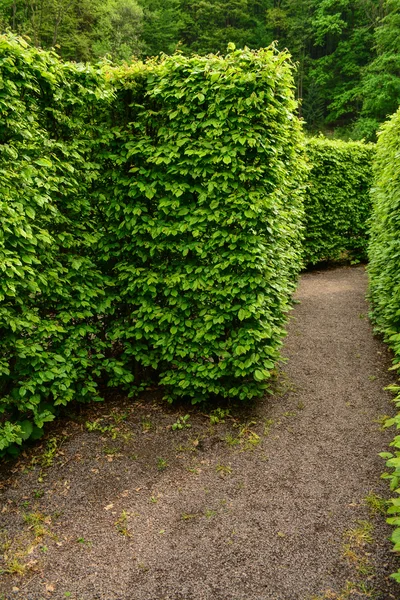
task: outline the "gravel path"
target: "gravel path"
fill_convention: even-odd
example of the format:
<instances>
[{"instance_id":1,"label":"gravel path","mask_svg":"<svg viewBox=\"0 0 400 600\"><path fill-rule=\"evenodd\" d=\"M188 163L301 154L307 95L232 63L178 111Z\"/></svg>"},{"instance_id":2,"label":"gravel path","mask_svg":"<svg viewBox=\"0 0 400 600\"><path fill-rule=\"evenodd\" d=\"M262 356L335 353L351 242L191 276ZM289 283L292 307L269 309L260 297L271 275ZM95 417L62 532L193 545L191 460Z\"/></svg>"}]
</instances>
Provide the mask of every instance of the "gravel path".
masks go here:
<instances>
[{"instance_id":1,"label":"gravel path","mask_svg":"<svg viewBox=\"0 0 400 600\"><path fill-rule=\"evenodd\" d=\"M72 599L77 600L338 600L365 598L379 600L400 599L400 588L387 577L399 566L387 540L390 530L381 511L387 485L379 479L385 463L376 455L385 449L394 433L381 430L382 415L393 413L389 395L382 388L390 383L388 349L372 335L365 298L367 280L362 266L307 273L302 278L284 349L288 362L282 366L275 394L247 408L230 408L230 414L213 416L183 407L168 408L150 392L137 403L116 397L103 405L89 406L59 423L41 443L12 464L3 465L1 475L0 519L4 558L2 566L10 572L1 576L2 600ZM189 411L191 427L173 431L170 426Z\"/></svg>"}]
</instances>

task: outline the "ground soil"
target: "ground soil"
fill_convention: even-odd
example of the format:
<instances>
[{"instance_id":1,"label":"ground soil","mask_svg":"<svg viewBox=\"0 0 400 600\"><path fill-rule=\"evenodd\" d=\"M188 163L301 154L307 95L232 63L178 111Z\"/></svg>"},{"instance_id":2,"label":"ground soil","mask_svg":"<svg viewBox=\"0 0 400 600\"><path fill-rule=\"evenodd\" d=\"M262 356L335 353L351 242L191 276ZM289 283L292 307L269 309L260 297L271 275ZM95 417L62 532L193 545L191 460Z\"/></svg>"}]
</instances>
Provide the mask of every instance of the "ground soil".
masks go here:
<instances>
[{"instance_id":1,"label":"ground soil","mask_svg":"<svg viewBox=\"0 0 400 600\"><path fill-rule=\"evenodd\" d=\"M211 424L209 408L167 407L153 390L136 401L115 397L105 403L84 407L50 427L47 436L16 461L2 465L0 511L3 555L0 598L8 600L72 599L77 600L313 600L373 598L377 600L400 599L400 587L388 577L400 564L392 553L380 497L388 497L387 483L379 479L385 463L379 456L395 433L382 430L382 416L393 414L390 394L382 389L391 381L389 350L374 336L367 318L366 277L363 267L343 267L307 273L302 277L283 350L288 362L281 365L274 394L244 408L230 407L229 415L216 414ZM173 430L171 426L187 413L191 427Z\"/></svg>"}]
</instances>

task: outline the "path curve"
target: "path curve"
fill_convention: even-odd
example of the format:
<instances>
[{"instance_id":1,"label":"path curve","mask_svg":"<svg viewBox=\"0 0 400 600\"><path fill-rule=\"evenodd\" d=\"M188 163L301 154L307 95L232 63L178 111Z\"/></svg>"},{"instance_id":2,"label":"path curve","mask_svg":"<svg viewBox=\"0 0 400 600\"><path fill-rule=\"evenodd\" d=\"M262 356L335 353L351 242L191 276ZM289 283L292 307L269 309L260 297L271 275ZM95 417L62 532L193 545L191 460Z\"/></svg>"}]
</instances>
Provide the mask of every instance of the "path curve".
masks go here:
<instances>
[{"instance_id":1,"label":"path curve","mask_svg":"<svg viewBox=\"0 0 400 600\"><path fill-rule=\"evenodd\" d=\"M25 576L5 574L1 577L6 600L72 599L77 600L313 600L372 598L379 600L400 599L400 587L387 578L397 567L387 538L391 531L379 509L379 496L387 495L387 485L379 479L384 464L377 454L385 449L393 434L380 430L379 417L393 412L389 394L382 390L391 381L387 369L390 364L389 350L372 334L365 297L367 282L363 266L310 272L302 276L283 352L289 361L283 367L276 394L211 426L207 416L192 411L190 429L172 432L170 426L178 417L178 408L168 409L150 396L137 403L119 399L105 405L87 408L72 420L59 424L54 434L67 437L49 468L39 470L43 449L33 449L15 465L11 474L2 468L3 488L1 500L4 544L12 540L10 553L33 543ZM96 420L117 429L116 439L108 432L88 432L84 424ZM31 514L40 514L47 533L35 538Z\"/></svg>"}]
</instances>

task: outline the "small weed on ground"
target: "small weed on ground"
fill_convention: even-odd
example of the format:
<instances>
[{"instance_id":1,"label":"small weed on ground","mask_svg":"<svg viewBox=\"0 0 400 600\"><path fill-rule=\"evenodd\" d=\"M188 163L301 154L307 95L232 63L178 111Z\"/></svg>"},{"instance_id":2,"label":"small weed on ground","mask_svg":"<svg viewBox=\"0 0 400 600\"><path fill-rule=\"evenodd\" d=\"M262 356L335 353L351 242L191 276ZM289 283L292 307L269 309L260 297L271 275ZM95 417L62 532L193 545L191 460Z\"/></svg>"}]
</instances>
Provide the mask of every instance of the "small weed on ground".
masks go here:
<instances>
[{"instance_id":1,"label":"small weed on ground","mask_svg":"<svg viewBox=\"0 0 400 600\"><path fill-rule=\"evenodd\" d=\"M149 416L145 417L142 417L141 422L142 433L146 433L150 431L152 428L152 423L149 417Z\"/></svg>"},{"instance_id":2,"label":"small weed on ground","mask_svg":"<svg viewBox=\"0 0 400 600\"><path fill-rule=\"evenodd\" d=\"M45 469L51 467L58 450L63 440L61 440L56 437L51 437L48 441L40 459L40 465L42 469Z\"/></svg>"},{"instance_id":3,"label":"small weed on ground","mask_svg":"<svg viewBox=\"0 0 400 600\"><path fill-rule=\"evenodd\" d=\"M346 541L343 545L343 556L351 567L355 569L357 576L357 583L347 582L345 589L333 597L339 600L346 600L353 594L361 594L366 598L374 598L374 593L366 579L373 577L375 572L373 567L370 562L368 547L373 541L373 524L366 520L359 520L353 528L346 531L343 534ZM376 497L372 494L367 497L375 508L376 501Z\"/></svg>"},{"instance_id":4,"label":"small weed on ground","mask_svg":"<svg viewBox=\"0 0 400 600\"><path fill-rule=\"evenodd\" d=\"M103 449L103 453L108 456L113 456L117 455L120 451L120 448L116 447L111 447L105 446Z\"/></svg>"},{"instance_id":5,"label":"small weed on ground","mask_svg":"<svg viewBox=\"0 0 400 600\"><path fill-rule=\"evenodd\" d=\"M287 418L292 417L294 417L298 414L294 411L288 411L283 414L283 417Z\"/></svg>"},{"instance_id":6,"label":"small weed on ground","mask_svg":"<svg viewBox=\"0 0 400 600\"><path fill-rule=\"evenodd\" d=\"M387 428L387 421L391 418L387 415L381 415L372 421L375 423L377 423L382 431Z\"/></svg>"},{"instance_id":7,"label":"small weed on ground","mask_svg":"<svg viewBox=\"0 0 400 600\"><path fill-rule=\"evenodd\" d=\"M227 434L224 439L228 445L229 446L233 447L238 445L242 442L241 441L238 437L236 437L231 434Z\"/></svg>"},{"instance_id":8,"label":"small weed on ground","mask_svg":"<svg viewBox=\"0 0 400 600\"><path fill-rule=\"evenodd\" d=\"M373 542L372 533L374 528L372 523L366 520L357 520L357 526L349 530L344 533L345 538L349 539L350 544L354 544L358 547L364 546Z\"/></svg>"},{"instance_id":9,"label":"small weed on ground","mask_svg":"<svg viewBox=\"0 0 400 600\"><path fill-rule=\"evenodd\" d=\"M261 438L252 428L252 426L257 425L257 421L250 421L250 422L239 424L235 424L234 427L239 430L237 434L229 433L223 438L227 444L231 447L240 446L242 451L250 450L254 450L261 442Z\"/></svg>"},{"instance_id":10,"label":"small weed on ground","mask_svg":"<svg viewBox=\"0 0 400 600\"><path fill-rule=\"evenodd\" d=\"M267 436L269 435L272 425L273 427L274 421L273 419L266 419L264 422L264 435Z\"/></svg>"},{"instance_id":11,"label":"small weed on ground","mask_svg":"<svg viewBox=\"0 0 400 600\"><path fill-rule=\"evenodd\" d=\"M117 426L123 422L125 422L128 416L128 412L118 412L117 410L113 410L112 412L111 410L110 416L114 421Z\"/></svg>"},{"instance_id":12,"label":"small weed on ground","mask_svg":"<svg viewBox=\"0 0 400 600\"><path fill-rule=\"evenodd\" d=\"M261 440L260 436L255 432L251 429L253 425L257 425L257 421L251 421L244 424L239 425L239 432L238 437L241 441L243 451L244 450L252 450L260 444Z\"/></svg>"},{"instance_id":13,"label":"small weed on ground","mask_svg":"<svg viewBox=\"0 0 400 600\"><path fill-rule=\"evenodd\" d=\"M232 468L229 466L218 464L216 467L216 472L223 477L228 475L232 474Z\"/></svg>"},{"instance_id":14,"label":"small weed on ground","mask_svg":"<svg viewBox=\"0 0 400 600\"><path fill-rule=\"evenodd\" d=\"M59 452L60 448L63 443L67 438L66 436L62 437L53 436L47 441L45 446L43 450L40 454L33 457L31 463L29 471L30 470L34 469L37 464L40 468L40 472L38 478L38 482L42 483L45 476L45 471L53 465L55 458Z\"/></svg>"},{"instance_id":15,"label":"small weed on ground","mask_svg":"<svg viewBox=\"0 0 400 600\"><path fill-rule=\"evenodd\" d=\"M243 447L244 450L251 450L258 446L260 444L261 440L260 436L254 432L250 432L246 439L244 444Z\"/></svg>"},{"instance_id":16,"label":"small weed on ground","mask_svg":"<svg viewBox=\"0 0 400 600\"><path fill-rule=\"evenodd\" d=\"M360 554L359 550L353 548L351 544L343 544L343 556L357 571L359 575L363 577L367 577L373 575L374 571L373 566L369 562L368 557L364 554Z\"/></svg>"},{"instance_id":17,"label":"small weed on ground","mask_svg":"<svg viewBox=\"0 0 400 600\"><path fill-rule=\"evenodd\" d=\"M179 430L188 429L192 427L191 423L189 421L190 417L189 413L184 416L179 416L176 421L176 422L172 424L171 429L174 431Z\"/></svg>"},{"instance_id":18,"label":"small weed on ground","mask_svg":"<svg viewBox=\"0 0 400 600\"><path fill-rule=\"evenodd\" d=\"M198 444L198 440L196 446L193 442L191 445L187 445L179 444L175 447L175 450L178 452L183 452L181 453L188 452L194 452L196 451L196 447Z\"/></svg>"},{"instance_id":19,"label":"small weed on ground","mask_svg":"<svg viewBox=\"0 0 400 600\"><path fill-rule=\"evenodd\" d=\"M197 518L200 516L198 513L182 513L181 518L183 519L181 520L188 521Z\"/></svg>"},{"instance_id":20,"label":"small weed on ground","mask_svg":"<svg viewBox=\"0 0 400 600\"><path fill-rule=\"evenodd\" d=\"M230 410L228 409L217 408L211 412L209 416L211 425L215 425L219 423L225 423L225 418L229 416L230 416Z\"/></svg>"},{"instance_id":21,"label":"small weed on ground","mask_svg":"<svg viewBox=\"0 0 400 600\"><path fill-rule=\"evenodd\" d=\"M163 471L167 469L168 465L168 461L160 457L157 460L157 467L159 471Z\"/></svg>"},{"instance_id":22,"label":"small weed on ground","mask_svg":"<svg viewBox=\"0 0 400 600\"><path fill-rule=\"evenodd\" d=\"M116 531L117 529L118 533L125 537L131 537L132 535L128 528L128 525L129 513L124 510L123 509L120 516L115 523Z\"/></svg>"},{"instance_id":23,"label":"small weed on ground","mask_svg":"<svg viewBox=\"0 0 400 600\"><path fill-rule=\"evenodd\" d=\"M344 587L341 591L337 593L332 590L326 590L320 594L315 596L311 596L308 600L349 600L357 595L358 599L361 596L367 599L372 599L376 597L374 590L365 582L358 582L347 581Z\"/></svg>"},{"instance_id":24,"label":"small weed on ground","mask_svg":"<svg viewBox=\"0 0 400 600\"><path fill-rule=\"evenodd\" d=\"M103 425L102 423L104 419L100 418L93 421L86 421L85 425L86 429L90 432L98 432L104 434L109 434L114 441L118 435L118 431L116 427L112 425Z\"/></svg>"},{"instance_id":25,"label":"small weed on ground","mask_svg":"<svg viewBox=\"0 0 400 600\"><path fill-rule=\"evenodd\" d=\"M55 537L46 526L51 524L51 516L46 516L39 512L31 512L23 515L24 522L27 524L29 529L33 531L35 538L43 538L41 537L46 536Z\"/></svg>"},{"instance_id":26,"label":"small weed on ground","mask_svg":"<svg viewBox=\"0 0 400 600\"><path fill-rule=\"evenodd\" d=\"M37 560L30 557L36 548L40 548L43 553L47 553L48 547L42 543L43 538L46 536L56 540L56 536L50 531L51 517L36 511L23 514L23 520L27 527L21 534L17 535L10 539L3 533L1 547L3 568L0 567L0 573L12 574L22 576L36 567Z\"/></svg>"},{"instance_id":27,"label":"small weed on ground","mask_svg":"<svg viewBox=\"0 0 400 600\"><path fill-rule=\"evenodd\" d=\"M83 546L87 546L90 547L92 546L92 542L83 538L84 537L77 538L77 543Z\"/></svg>"},{"instance_id":28,"label":"small weed on ground","mask_svg":"<svg viewBox=\"0 0 400 600\"><path fill-rule=\"evenodd\" d=\"M367 505L371 512L372 516L379 514L386 515L387 506L388 502L384 499L373 492L371 492L364 498L364 503Z\"/></svg>"},{"instance_id":29,"label":"small weed on ground","mask_svg":"<svg viewBox=\"0 0 400 600\"><path fill-rule=\"evenodd\" d=\"M6 552L4 555L4 560L6 568L0 571L0 575L1 573L8 574L13 574L17 575L22 576L26 573L27 569L27 564L23 563L15 554L13 558L8 559ZM21 558L24 556L22 554Z\"/></svg>"}]
</instances>

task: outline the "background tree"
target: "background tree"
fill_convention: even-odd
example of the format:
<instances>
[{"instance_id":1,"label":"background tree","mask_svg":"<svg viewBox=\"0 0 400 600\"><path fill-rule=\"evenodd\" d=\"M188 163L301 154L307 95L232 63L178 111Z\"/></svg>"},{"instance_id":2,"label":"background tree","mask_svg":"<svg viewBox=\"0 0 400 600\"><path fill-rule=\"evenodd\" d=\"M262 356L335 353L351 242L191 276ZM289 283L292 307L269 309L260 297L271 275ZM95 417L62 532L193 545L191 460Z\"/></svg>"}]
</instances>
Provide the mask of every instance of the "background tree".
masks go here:
<instances>
[{"instance_id":1,"label":"background tree","mask_svg":"<svg viewBox=\"0 0 400 600\"><path fill-rule=\"evenodd\" d=\"M93 30L92 35L93 42L92 47L92 56L99 57L109 54L115 60L130 60L132 56L140 54L145 47L144 39L142 39L143 21L143 8L134 0L108 0L108 3L102 5L101 11L98 15L96 26Z\"/></svg>"},{"instance_id":2,"label":"background tree","mask_svg":"<svg viewBox=\"0 0 400 600\"><path fill-rule=\"evenodd\" d=\"M17 33L28 36L35 46L46 48L55 47L63 58L81 61L88 61L110 53L114 59L129 59L133 54L137 54L143 45L139 40L142 26L143 10L135 0L65 0L0 0L0 18L3 29L9 27Z\"/></svg>"},{"instance_id":3,"label":"background tree","mask_svg":"<svg viewBox=\"0 0 400 600\"><path fill-rule=\"evenodd\" d=\"M33 43L44 48L54 47L62 57L79 61L94 61L107 54L115 61L129 60L133 56L145 57L172 53L177 49L186 54L225 53L228 42L234 42L237 47L261 48L276 40L280 49L288 48L297 64L296 83L301 113L310 131L323 130L326 134L348 138L373 140L380 123L399 106L400 100L400 0L0 0L0 23L3 29L10 28L19 34L28 35Z\"/></svg>"},{"instance_id":4,"label":"background tree","mask_svg":"<svg viewBox=\"0 0 400 600\"><path fill-rule=\"evenodd\" d=\"M148 56L154 56L162 52L169 54L175 51L179 43L180 37L180 33L183 23L183 17L179 0L140 0L140 5L143 11L143 22L142 35L143 45L142 52Z\"/></svg>"},{"instance_id":5,"label":"background tree","mask_svg":"<svg viewBox=\"0 0 400 600\"><path fill-rule=\"evenodd\" d=\"M359 92L362 103L360 114L356 124L359 134L372 135L382 121L386 120L387 116L395 112L400 104L400 0L387 0L382 6L373 35L375 57L364 69Z\"/></svg>"},{"instance_id":6,"label":"background tree","mask_svg":"<svg viewBox=\"0 0 400 600\"><path fill-rule=\"evenodd\" d=\"M199 53L225 52L228 43L233 42L237 46L261 47L270 43L271 39L265 19L266 11L270 3L268 0L180 0L182 15L182 26L180 31L183 51L193 50Z\"/></svg>"}]
</instances>

